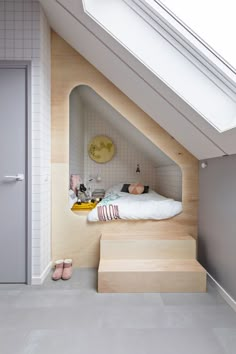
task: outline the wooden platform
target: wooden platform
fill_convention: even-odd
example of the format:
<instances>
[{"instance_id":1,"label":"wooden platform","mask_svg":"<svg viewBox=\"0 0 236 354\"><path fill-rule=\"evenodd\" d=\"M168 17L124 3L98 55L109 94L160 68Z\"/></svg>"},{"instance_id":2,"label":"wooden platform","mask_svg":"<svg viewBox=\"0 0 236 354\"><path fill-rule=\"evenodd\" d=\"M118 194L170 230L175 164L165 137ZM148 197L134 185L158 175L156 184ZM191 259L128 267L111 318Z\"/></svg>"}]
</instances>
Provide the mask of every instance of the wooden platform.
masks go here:
<instances>
[{"instance_id":1,"label":"wooden platform","mask_svg":"<svg viewBox=\"0 0 236 354\"><path fill-rule=\"evenodd\" d=\"M132 292L206 292L206 272L202 266L196 261L196 240L190 236L177 234L172 235L168 234L146 234L141 234L128 235L108 234L102 235L100 242L100 262L98 272L98 292L116 292L123 293Z\"/></svg>"},{"instance_id":2,"label":"wooden platform","mask_svg":"<svg viewBox=\"0 0 236 354\"><path fill-rule=\"evenodd\" d=\"M132 233L140 230L147 233L165 230L174 234L177 228L182 228L185 234L189 234L197 239L198 211L198 179L199 161L160 126L114 85L98 71L56 33L52 32L51 40L52 46L51 58L52 90L51 100L52 104L52 181L52 256L53 260L66 257L73 258L74 266L81 267L97 267L99 263L99 243L100 235L110 232L114 232L122 234L126 232ZM116 110L132 125L158 148L170 158L181 168L182 176L182 194L183 212L175 217L165 220L120 220L113 222L88 223L86 219L87 211L73 212L68 208L69 155L69 138L70 94L73 89L80 85L86 85L90 87Z\"/></svg>"},{"instance_id":3,"label":"wooden platform","mask_svg":"<svg viewBox=\"0 0 236 354\"><path fill-rule=\"evenodd\" d=\"M149 233L148 234L142 233L137 233L135 234L122 235L117 236L117 234L106 234L101 237L100 244L100 258L103 259L165 259L196 259L196 241L192 237L188 235L163 233L159 234Z\"/></svg>"},{"instance_id":4,"label":"wooden platform","mask_svg":"<svg viewBox=\"0 0 236 354\"><path fill-rule=\"evenodd\" d=\"M121 259L123 260L101 260L99 267L99 274L98 291L109 293L115 292L119 293L136 292L206 292L206 273L203 267L195 260L173 260L167 259L161 260L157 259L133 260Z\"/></svg>"}]
</instances>

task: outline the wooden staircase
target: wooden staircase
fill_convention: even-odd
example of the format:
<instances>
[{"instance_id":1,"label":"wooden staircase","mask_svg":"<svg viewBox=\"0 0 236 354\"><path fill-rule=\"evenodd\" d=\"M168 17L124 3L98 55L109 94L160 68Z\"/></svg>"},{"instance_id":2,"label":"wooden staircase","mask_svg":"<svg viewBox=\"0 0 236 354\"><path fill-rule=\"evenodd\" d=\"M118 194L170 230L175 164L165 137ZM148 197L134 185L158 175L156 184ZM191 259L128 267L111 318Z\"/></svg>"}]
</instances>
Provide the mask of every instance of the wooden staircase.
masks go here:
<instances>
[{"instance_id":1,"label":"wooden staircase","mask_svg":"<svg viewBox=\"0 0 236 354\"><path fill-rule=\"evenodd\" d=\"M160 234L162 235L150 234L145 235L136 233L135 235L105 234L101 236L100 245L100 262L98 272L98 291L104 293L154 292L206 292L206 272L202 266L196 261L196 240L188 235L174 234L176 235Z\"/></svg>"}]
</instances>

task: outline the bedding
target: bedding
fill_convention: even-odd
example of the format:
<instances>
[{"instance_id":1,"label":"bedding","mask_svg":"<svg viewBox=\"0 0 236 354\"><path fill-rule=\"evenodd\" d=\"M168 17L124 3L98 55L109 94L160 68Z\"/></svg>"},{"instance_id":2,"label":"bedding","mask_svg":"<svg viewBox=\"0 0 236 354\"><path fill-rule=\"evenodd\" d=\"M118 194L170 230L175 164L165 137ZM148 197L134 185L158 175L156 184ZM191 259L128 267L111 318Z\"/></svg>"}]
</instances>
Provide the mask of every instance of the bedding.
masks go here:
<instances>
[{"instance_id":1,"label":"bedding","mask_svg":"<svg viewBox=\"0 0 236 354\"><path fill-rule=\"evenodd\" d=\"M129 188L131 184L123 184L121 191L122 192L130 193L129 192ZM144 186L144 190L143 190L142 194L150 192L149 191L149 186Z\"/></svg>"},{"instance_id":2,"label":"bedding","mask_svg":"<svg viewBox=\"0 0 236 354\"><path fill-rule=\"evenodd\" d=\"M130 220L157 220L168 219L182 212L182 203L165 197L150 189L148 193L140 194L139 195L126 193L121 191L123 184L120 184L107 190L105 196L88 215L88 222L104 221L108 221L121 219Z\"/></svg>"}]
</instances>

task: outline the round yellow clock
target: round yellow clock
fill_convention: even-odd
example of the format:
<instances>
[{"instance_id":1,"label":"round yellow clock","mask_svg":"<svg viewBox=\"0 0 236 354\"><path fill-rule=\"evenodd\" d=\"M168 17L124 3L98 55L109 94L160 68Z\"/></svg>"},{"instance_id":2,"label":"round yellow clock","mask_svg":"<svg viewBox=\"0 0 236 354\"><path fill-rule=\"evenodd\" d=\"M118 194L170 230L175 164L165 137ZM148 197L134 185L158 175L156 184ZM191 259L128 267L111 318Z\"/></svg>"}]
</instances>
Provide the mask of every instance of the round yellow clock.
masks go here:
<instances>
[{"instance_id":1,"label":"round yellow clock","mask_svg":"<svg viewBox=\"0 0 236 354\"><path fill-rule=\"evenodd\" d=\"M106 136L95 136L90 142L88 148L88 153L91 159L98 163L105 163L111 160L113 157L115 153L115 147L111 139Z\"/></svg>"}]
</instances>

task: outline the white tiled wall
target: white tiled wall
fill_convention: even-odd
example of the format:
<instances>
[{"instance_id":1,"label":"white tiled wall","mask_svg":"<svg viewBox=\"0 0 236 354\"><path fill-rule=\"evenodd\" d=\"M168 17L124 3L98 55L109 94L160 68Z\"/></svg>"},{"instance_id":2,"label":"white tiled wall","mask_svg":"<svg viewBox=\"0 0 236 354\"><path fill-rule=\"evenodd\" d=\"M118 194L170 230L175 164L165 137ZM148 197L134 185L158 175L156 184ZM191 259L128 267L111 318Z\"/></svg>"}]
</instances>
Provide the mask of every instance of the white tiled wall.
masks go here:
<instances>
[{"instance_id":1,"label":"white tiled wall","mask_svg":"<svg viewBox=\"0 0 236 354\"><path fill-rule=\"evenodd\" d=\"M182 200L182 176L181 169L176 165L170 165L168 166L161 166L156 169L157 175L157 181L158 187L157 189L159 193L167 197L173 198L180 201Z\"/></svg>"},{"instance_id":2,"label":"white tiled wall","mask_svg":"<svg viewBox=\"0 0 236 354\"><path fill-rule=\"evenodd\" d=\"M42 9L38 1L33 1L18 0L12 1L8 0L4 1L0 1L0 60L30 60L32 64L32 175L32 188L33 194L32 217L32 269L33 277L37 278L41 275L50 261L50 170L50 29Z\"/></svg>"},{"instance_id":3,"label":"white tiled wall","mask_svg":"<svg viewBox=\"0 0 236 354\"><path fill-rule=\"evenodd\" d=\"M41 242L40 247L40 254L41 258L40 265L41 266L40 273L41 275L42 273L49 263L51 259L51 108L51 65L50 61L51 45L51 32L45 15L41 7L40 12L40 86L40 111L41 115L40 126L40 130L41 134L40 139L41 165L41 191L40 196L41 210L41 214L40 218L41 222L40 238Z\"/></svg>"}]
</instances>

